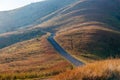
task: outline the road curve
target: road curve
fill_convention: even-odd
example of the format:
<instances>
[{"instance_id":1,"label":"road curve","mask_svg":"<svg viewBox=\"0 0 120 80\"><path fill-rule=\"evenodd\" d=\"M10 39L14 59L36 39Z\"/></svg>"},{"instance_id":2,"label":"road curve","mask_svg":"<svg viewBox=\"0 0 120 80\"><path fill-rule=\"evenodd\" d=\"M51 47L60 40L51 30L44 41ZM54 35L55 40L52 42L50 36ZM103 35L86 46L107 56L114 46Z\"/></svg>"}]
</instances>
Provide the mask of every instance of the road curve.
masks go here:
<instances>
[{"instance_id":1,"label":"road curve","mask_svg":"<svg viewBox=\"0 0 120 80\"><path fill-rule=\"evenodd\" d=\"M80 66L84 65L84 63L78 60L73 57L60 46L54 39L54 34L51 34L47 39L52 45L55 49L57 52L58 50L58 53L66 59L75 66Z\"/></svg>"}]
</instances>

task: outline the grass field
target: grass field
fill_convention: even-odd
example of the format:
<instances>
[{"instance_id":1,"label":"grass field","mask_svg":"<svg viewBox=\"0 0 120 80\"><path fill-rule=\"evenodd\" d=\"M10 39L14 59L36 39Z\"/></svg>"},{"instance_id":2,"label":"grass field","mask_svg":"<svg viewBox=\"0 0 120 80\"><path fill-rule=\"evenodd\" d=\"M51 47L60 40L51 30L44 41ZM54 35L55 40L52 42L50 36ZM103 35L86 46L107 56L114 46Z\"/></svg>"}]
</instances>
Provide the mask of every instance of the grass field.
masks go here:
<instances>
[{"instance_id":1,"label":"grass field","mask_svg":"<svg viewBox=\"0 0 120 80\"><path fill-rule=\"evenodd\" d=\"M0 50L0 80L16 80L20 79L21 80L28 79L28 80L37 78L39 79L50 78L55 75L59 75L57 74L64 72L73 68L71 64L66 61L62 58L57 53L47 41L45 37L40 37L42 38L37 38L30 40L18 43L13 45Z\"/></svg>"}]
</instances>

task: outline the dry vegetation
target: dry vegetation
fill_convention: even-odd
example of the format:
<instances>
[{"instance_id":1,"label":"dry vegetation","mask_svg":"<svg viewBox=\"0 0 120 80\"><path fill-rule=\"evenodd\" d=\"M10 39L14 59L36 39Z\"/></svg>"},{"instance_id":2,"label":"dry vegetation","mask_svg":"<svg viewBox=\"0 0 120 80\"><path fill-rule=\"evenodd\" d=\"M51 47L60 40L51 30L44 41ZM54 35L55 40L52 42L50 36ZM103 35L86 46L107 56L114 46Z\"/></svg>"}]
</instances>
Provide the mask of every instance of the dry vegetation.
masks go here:
<instances>
[{"instance_id":1,"label":"dry vegetation","mask_svg":"<svg viewBox=\"0 0 120 80\"><path fill-rule=\"evenodd\" d=\"M31 80L29 79L40 78L38 79L47 78L56 75L65 71L68 70L72 69L72 65L71 65L62 58L57 53L47 41L45 37L43 37L41 38L34 39L27 41L21 42L6 48L0 50L0 80L13 80L22 79L20 80L27 79Z\"/></svg>"},{"instance_id":2,"label":"dry vegetation","mask_svg":"<svg viewBox=\"0 0 120 80\"><path fill-rule=\"evenodd\" d=\"M56 76L54 80L120 80L120 59L112 59L110 60L101 61L93 63L92 63L82 67L79 67L73 70L68 71L57 76Z\"/></svg>"},{"instance_id":3,"label":"dry vegetation","mask_svg":"<svg viewBox=\"0 0 120 80\"><path fill-rule=\"evenodd\" d=\"M44 22L31 28L29 29L38 29L42 28L42 30L51 31L49 32L61 30L57 34L55 38L58 43L66 50L74 56L86 62L92 62L96 60L101 60L99 59L113 56L111 57L120 57L120 53L119 55L120 49L120 24L119 7L120 7L118 2L111 0L97 0L85 0L81 0L67 7L61 9L48 15L40 20L40 22ZM72 65L71 65L58 55L57 53L47 41L43 36L42 38L29 40L30 41L21 42L6 48L0 50L0 80L11 80L22 79L20 80L26 79L43 78L47 78L56 75L58 75L59 73L66 72L56 77L56 80L119 80L120 72L120 60L110 60L93 63L77 69L71 71L72 67ZM18 38L16 37L19 35L2 38L1 43L2 45L4 41L4 43L7 44L13 41L18 40L17 42L24 37L29 36L21 34L22 37ZM9 35L7 34L3 34L2 36ZM107 5L103 5L104 2ZM9 33L10 35L15 33ZM6 45L1 46L4 47L8 45ZM113 5L111 4L113 1ZM36 36L36 32L35 30L35 34ZM112 5L113 7L110 6ZM117 29L118 31L115 30ZM32 34L34 33L29 33Z\"/></svg>"},{"instance_id":4,"label":"dry vegetation","mask_svg":"<svg viewBox=\"0 0 120 80\"><path fill-rule=\"evenodd\" d=\"M85 26L81 27L77 26L79 27L74 27L66 29L61 31L57 34L56 39L64 48L65 49L74 56L76 56L83 59L87 61L94 60L98 60L102 58L111 57L111 56L113 57L117 57L115 56L119 57L120 47L120 32L118 31L113 30L108 28L96 26Z\"/></svg>"}]
</instances>

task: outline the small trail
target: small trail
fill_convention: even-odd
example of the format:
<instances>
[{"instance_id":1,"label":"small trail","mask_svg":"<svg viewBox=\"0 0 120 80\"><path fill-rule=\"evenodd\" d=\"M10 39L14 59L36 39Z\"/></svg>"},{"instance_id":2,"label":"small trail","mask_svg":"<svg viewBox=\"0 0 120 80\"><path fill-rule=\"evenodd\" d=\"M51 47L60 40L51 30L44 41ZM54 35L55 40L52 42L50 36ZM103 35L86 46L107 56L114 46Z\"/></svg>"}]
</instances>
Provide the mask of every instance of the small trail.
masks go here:
<instances>
[{"instance_id":1,"label":"small trail","mask_svg":"<svg viewBox=\"0 0 120 80\"><path fill-rule=\"evenodd\" d=\"M77 66L75 67L81 66L85 64L83 62L78 60L72 56L61 47L54 39L54 34L51 34L47 39L52 45L55 49L57 51L58 51L61 56L62 56L75 66Z\"/></svg>"}]
</instances>

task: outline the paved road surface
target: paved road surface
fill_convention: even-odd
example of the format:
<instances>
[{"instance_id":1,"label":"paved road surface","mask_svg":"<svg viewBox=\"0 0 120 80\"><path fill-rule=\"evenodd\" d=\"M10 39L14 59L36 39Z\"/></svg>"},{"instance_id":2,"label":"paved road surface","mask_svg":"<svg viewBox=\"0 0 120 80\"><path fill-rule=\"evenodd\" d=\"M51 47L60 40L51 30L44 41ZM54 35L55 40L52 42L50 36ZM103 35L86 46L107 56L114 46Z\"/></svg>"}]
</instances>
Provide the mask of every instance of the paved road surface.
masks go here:
<instances>
[{"instance_id":1,"label":"paved road surface","mask_svg":"<svg viewBox=\"0 0 120 80\"><path fill-rule=\"evenodd\" d=\"M78 60L73 57L60 46L54 39L54 34L51 34L48 38L48 40L52 45L59 53L61 55L75 66L80 66L84 65L84 63Z\"/></svg>"}]
</instances>

